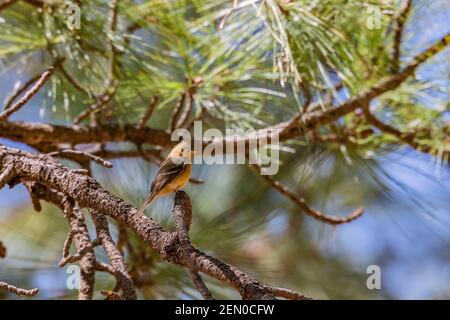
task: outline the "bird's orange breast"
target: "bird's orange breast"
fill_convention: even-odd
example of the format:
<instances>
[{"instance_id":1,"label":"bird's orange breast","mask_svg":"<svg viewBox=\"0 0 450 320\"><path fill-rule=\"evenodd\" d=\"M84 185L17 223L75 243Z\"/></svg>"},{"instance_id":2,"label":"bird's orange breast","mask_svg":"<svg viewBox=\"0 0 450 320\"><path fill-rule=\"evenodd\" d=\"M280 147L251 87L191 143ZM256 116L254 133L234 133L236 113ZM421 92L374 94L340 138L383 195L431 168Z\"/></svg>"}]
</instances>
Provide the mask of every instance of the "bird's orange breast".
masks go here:
<instances>
[{"instance_id":1,"label":"bird's orange breast","mask_svg":"<svg viewBox=\"0 0 450 320\"><path fill-rule=\"evenodd\" d=\"M182 188L186 185L189 180L191 173L192 168L191 164L187 164L185 169L162 189L158 194L160 196L166 195L170 193L178 190Z\"/></svg>"}]
</instances>

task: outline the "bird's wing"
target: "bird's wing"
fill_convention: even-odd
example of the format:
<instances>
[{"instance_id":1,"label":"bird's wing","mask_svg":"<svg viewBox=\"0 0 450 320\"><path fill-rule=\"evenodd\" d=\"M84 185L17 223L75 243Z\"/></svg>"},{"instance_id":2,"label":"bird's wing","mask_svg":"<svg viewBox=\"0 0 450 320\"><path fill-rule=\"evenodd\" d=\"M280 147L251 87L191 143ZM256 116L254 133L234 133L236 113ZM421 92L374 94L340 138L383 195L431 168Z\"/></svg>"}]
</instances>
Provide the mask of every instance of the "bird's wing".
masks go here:
<instances>
[{"instance_id":1,"label":"bird's wing","mask_svg":"<svg viewBox=\"0 0 450 320\"><path fill-rule=\"evenodd\" d=\"M186 169L186 164L183 162L174 163L169 157L161 165L151 185L150 192L151 194L155 194L162 190L164 187L180 174Z\"/></svg>"}]
</instances>

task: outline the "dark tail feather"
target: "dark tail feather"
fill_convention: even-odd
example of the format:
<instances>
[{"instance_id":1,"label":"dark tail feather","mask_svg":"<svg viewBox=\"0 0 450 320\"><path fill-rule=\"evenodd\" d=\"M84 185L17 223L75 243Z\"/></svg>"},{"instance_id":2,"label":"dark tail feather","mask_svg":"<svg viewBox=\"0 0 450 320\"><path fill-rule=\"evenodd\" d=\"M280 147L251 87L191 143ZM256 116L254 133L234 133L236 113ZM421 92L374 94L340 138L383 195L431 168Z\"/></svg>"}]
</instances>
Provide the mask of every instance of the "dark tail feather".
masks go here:
<instances>
[{"instance_id":1,"label":"dark tail feather","mask_svg":"<svg viewBox=\"0 0 450 320\"><path fill-rule=\"evenodd\" d=\"M148 206L149 206L156 196L158 194L154 193L151 193L145 201L143 205L142 205L138 211L138 214L143 214L143 213Z\"/></svg>"}]
</instances>

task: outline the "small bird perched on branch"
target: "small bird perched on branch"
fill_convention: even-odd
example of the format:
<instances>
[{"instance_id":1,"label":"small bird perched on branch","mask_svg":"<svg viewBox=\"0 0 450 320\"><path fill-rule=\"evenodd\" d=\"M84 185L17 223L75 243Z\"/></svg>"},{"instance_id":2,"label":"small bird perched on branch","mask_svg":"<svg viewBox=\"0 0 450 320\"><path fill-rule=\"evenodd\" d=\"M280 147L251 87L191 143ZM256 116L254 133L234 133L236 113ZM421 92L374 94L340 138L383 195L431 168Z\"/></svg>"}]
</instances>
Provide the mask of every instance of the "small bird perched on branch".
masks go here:
<instances>
[{"instance_id":1,"label":"small bird perched on branch","mask_svg":"<svg viewBox=\"0 0 450 320\"><path fill-rule=\"evenodd\" d=\"M189 180L192 168L192 160L195 153L186 141L182 141L173 148L167 157L162 163L151 185L150 192L147 198L139 210L139 213L143 213L144 211L156 197L164 196L177 191L184 187Z\"/></svg>"}]
</instances>

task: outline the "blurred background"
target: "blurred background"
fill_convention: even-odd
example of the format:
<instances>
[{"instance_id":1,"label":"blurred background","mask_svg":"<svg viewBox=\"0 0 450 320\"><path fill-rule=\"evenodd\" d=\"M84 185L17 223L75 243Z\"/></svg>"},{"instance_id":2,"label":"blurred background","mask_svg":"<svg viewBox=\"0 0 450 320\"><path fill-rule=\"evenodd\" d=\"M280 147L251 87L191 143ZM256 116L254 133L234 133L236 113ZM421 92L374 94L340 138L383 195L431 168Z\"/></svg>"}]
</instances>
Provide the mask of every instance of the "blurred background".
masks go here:
<instances>
[{"instance_id":1,"label":"blurred background","mask_svg":"<svg viewBox=\"0 0 450 320\"><path fill-rule=\"evenodd\" d=\"M282 154L282 165L277 178L318 209L333 215L344 215L362 204L366 209L364 215L351 223L332 227L307 217L290 201L266 185L265 181L244 165L195 165L192 176L205 180L203 185L188 185L187 191L193 202L193 222L191 237L197 247L241 268L264 283L294 289L317 299L450 299L450 170L447 164L437 163L434 158L407 148L378 150L369 158L359 157L351 147L344 154L340 147L310 142L294 145L296 154ZM25 288L39 287L39 299L74 299L78 292L67 287L67 268L58 268L57 264L62 255L62 245L70 228L58 208L45 203L41 213L34 212L28 193L21 184L12 190L0 189L0 239L8 249L7 257L0 260L0 279ZM130 233L139 261L133 261L136 257L128 256L130 266L142 276L144 284L139 291L140 298L157 299L197 299L201 297L193 287L187 271L159 260L157 256ZM450 6L447 0L415 1L415 10L405 29L404 62L450 31ZM108 190L137 206L142 202L157 168L141 159L113 160L114 169L107 169L93 165L94 177ZM51 97L53 81L43 91L11 119L37 122L70 123L72 102L64 102L65 96ZM42 68L43 57L30 51L22 56L0 60L0 101L4 101L19 82L23 83ZM433 108L448 108L450 81L450 55L448 50L419 70L417 77L439 83L443 92L422 99L440 98ZM169 230L175 227L170 213L173 197L158 199L146 213ZM240 298L235 291L205 276L205 280L217 298ZM369 290L366 285L369 265L378 265L381 270L381 289ZM96 298L100 298L99 289L112 289L115 280L107 274L96 273ZM20 8L11 8L0 13L0 28L20 18ZM135 110L126 116L127 101L122 103L120 118L132 121ZM27 146L0 138L0 143L25 150L33 150ZM156 127L167 115L162 111L149 123ZM0 299L18 299L13 295L0 291ZM96 248L97 257L106 261L103 250ZM117 237L117 227L111 222L112 234ZM0 36L0 41L12 41L5 35ZM140 106L144 110L145 104L130 100ZM94 234L93 225L89 222L90 231Z\"/></svg>"}]
</instances>

